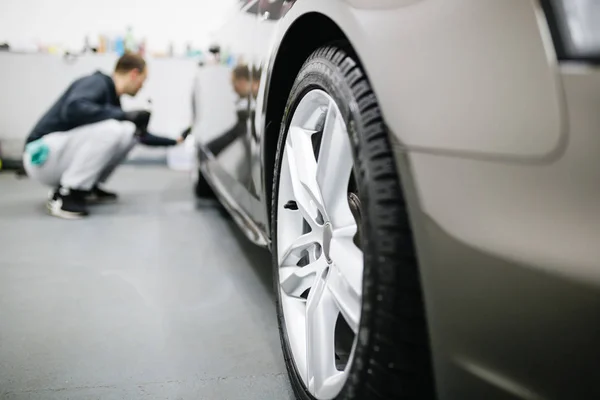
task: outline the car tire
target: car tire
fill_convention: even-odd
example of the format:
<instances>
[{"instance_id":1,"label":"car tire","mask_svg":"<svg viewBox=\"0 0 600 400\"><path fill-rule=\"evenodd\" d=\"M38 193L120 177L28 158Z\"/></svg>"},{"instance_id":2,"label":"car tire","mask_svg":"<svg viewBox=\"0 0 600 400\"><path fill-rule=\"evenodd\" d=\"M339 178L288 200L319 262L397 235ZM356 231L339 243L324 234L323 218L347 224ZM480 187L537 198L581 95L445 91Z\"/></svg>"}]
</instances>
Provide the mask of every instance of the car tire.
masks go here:
<instances>
[{"instance_id":1,"label":"car tire","mask_svg":"<svg viewBox=\"0 0 600 400\"><path fill-rule=\"evenodd\" d=\"M300 400L316 400L301 377L294 359L285 322L280 283L277 239L278 225L278 197L285 143L292 116L303 96L310 90L317 89L324 91L334 100L346 124L354 160L353 172L361 202L360 209L362 216L360 224L364 262L361 315L354 350L354 356L349 365L348 377L335 400L408 399L428 400L436 397L425 311L419 271L407 207L401 187L400 177L392 151L388 134L375 95L357 58L346 46L336 44L320 48L309 57L298 74L288 99L281 125L274 170L271 225L274 283L275 287L279 328L284 358L294 392Z\"/></svg>"}]
</instances>

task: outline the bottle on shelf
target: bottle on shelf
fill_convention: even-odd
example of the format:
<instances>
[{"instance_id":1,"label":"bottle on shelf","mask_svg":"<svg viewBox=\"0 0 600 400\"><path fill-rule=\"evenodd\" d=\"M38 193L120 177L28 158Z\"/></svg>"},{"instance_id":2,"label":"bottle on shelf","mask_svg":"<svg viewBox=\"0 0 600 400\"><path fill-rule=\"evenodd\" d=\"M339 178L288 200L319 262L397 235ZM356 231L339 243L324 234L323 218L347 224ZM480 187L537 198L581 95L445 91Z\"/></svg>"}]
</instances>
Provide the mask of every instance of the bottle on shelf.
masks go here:
<instances>
[{"instance_id":1,"label":"bottle on shelf","mask_svg":"<svg viewBox=\"0 0 600 400\"><path fill-rule=\"evenodd\" d=\"M124 43L125 51L133 53L137 52L136 44L135 42L135 38L133 34L133 30L131 26L127 28L127 32L125 36Z\"/></svg>"},{"instance_id":2,"label":"bottle on shelf","mask_svg":"<svg viewBox=\"0 0 600 400\"><path fill-rule=\"evenodd\" d=\"M117 55L122 56L125 52L125 45L123 37L119 36L117 36L114 42L114 52L118 53L117 54Z\"/></svg>"},{"instance_id":3,"label":"bottle on shelf","mask_svg":"<svg viewBox=\"0 0 600 400\"><path fill-rule=\"evenodd\" d=\"M147 41L145 37L140 43L139 45L138 52L141 55L139 56L145 57L146 53L147 45Z\"/></svg>"}]
</instances>

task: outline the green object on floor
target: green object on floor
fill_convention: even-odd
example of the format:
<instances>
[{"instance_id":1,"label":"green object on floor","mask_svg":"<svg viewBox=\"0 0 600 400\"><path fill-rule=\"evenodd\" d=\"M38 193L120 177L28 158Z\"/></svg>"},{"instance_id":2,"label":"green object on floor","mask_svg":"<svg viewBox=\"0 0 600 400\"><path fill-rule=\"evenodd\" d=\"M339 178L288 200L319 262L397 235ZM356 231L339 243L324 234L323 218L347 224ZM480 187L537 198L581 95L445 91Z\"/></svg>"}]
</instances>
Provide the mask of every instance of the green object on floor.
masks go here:
<instances>
[{"instance_id":1,"label":"green object on floor","mask_svg":"<svg viewBox=\"0 0 600 400\"><path fill-rule=\"evenodd\" d=\"M43 140L43 138L40 138L26 145L26 153L30 156L30 160L32 165L39 166L43 165L46 161L49 155L49 149L47 145Z\"/></svg>"}]
</instances>

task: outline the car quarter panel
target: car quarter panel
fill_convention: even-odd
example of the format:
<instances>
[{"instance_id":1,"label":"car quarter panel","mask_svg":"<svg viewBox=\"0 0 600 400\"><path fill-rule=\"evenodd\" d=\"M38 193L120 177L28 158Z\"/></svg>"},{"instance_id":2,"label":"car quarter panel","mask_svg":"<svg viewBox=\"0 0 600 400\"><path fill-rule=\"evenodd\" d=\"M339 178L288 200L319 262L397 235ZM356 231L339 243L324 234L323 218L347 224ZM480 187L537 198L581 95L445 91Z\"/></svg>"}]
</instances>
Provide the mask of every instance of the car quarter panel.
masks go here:
<instances>
[{"instance_id":1,"label":"car quarter panel","mask_svg":"<svg viewBox=\"0 0 600 400\"><path fill-rule=\"evenodd\" d=\"M560 156L544 162L521 162L410 152L396 139L394 146L398 159L406 159L405 170L409 169L414 191L421 264L441 389L450 398L460 398L475 378L487 382L486 392L500 388L518 398L600 398L596 372L600 367L600 352L597 344L600 320L594 316L600 306L600 116L600 68L567 65L560 68L557 74L564 88L566 112L570 128L568 142Z\"/></svg>"}]
</instances>

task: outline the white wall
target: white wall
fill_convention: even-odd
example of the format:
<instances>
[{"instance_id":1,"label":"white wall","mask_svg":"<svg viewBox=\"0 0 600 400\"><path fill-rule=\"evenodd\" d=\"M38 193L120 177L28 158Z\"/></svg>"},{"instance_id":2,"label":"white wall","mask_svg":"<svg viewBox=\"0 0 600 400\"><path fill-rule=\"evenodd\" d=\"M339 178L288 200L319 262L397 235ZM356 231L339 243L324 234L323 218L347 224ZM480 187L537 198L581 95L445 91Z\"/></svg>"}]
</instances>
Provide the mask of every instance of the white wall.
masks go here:
<instances>
[{"instance_id":1,"label":"white wall","mask_svg":"<svg viewBox=\"0 0 600 400\"><path fill-rule=\"evenodd\" d=\"M100 34L114 35L124 34L128 26L132 26L136 38L147 38L148 51L167 51L169 44L173 41L177 52L182 52L187 42L200 48L208 46L212 39L211 33L221 28L237 4L238 0L122 0L2 0L0 8L0 42L8 41L15 49L31 49L41 45L58 45L68 50L77 51L83 48L85 36L89 36L93 44ZM40 54L30 54L24 55L0 53L0 140L4 157L12 158L19 155L25 138L35 122L73 79L99 69L109 73L112 69L115 61L115 55L100 55L81 57L75 63L67 64L62 57ZM190 122L189 102L191 97L192 83L196 67L193 61L149 59L150 76L145 88L138 98L153 97L154 111L150 128L160 134L174 135ZM132 101L124 100L124 107L132 107Z\"/></svg>"},{"instance_id":2,"label":"white wall","mask_svg":"<svg viewBox=\"0 0 600 400\"><path fill-rule=\"evenodd\" d=\"M170 41L175 42L177 49L183 49L188 41L198 47L206 47L210 40L210 33L222 25L229 11L237 4L237 0L105 0L98 1L83 0L2 0L0 6L0 42L7 41L19 47L35 45L39 43L59 43L71 50L82 49L86 34L95 39L101 33L124 33L127 26L132 26L137 37L147 37L149 50L166 51Z\"/></svg>"}]
</instances>

